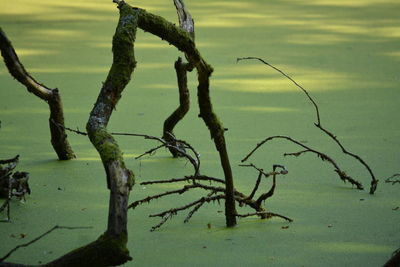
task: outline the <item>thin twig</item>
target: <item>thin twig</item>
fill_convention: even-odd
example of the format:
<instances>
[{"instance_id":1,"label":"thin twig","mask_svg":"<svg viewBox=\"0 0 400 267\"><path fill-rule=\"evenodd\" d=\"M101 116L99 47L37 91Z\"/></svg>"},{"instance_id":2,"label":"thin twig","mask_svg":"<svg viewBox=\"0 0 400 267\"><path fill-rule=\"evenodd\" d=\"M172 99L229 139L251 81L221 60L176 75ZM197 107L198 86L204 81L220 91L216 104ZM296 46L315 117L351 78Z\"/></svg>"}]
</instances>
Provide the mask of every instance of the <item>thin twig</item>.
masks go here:
<instances>
[{"instance_id":1,"label":"thin twig","mask_svg":"<svg viewBox=\"0 0 400 267\"><path fill-rule=\"evenodd\" d=\"M261 195L259 197L256 201L257 205L260 206L261 206L262 202L269 198L273 196L276 186L276 177L277 173L275 172L276 166L277 165L274 165L273 170L274 174L273 175L273 183L269 191L268 192Z\"/></svg>"},{"instance_id":2,"label":"thin twig","mask_svg":"<svg viewBox=\"0 0 400 267\"><path fill-rule=\"evenodd\" d=\"M153 200L169 195L176 194L182 194L188 191L189 189L198 187L195 185L185 185L183 188L175 190L167 191L166 192L151 196L149 196L140 200L135 201L128 206L128 210L130 208L134 209L135 208L139 205L144 203L148 203Z\"/></svg>"},{"instance_id":3,"label":"thin twig","mask_svg":"<svg viewBox=\"0 0 400 267\"><path fill-rule=\"evenodd\" d=\"M193 206L201 202L209 202L222 199L226 196L222 194L221 194L219 195L218 195L210 197L202 197L199 199L183 206L177 208L173 208L166 211L161 212L156 214L152 214L148 216L150 217L163 217L168 214L171 213L171 214L175 214L179 211L184 210Z\"/></svg>"},{"instance_id":4,"label":"thin twig","mask_svg":"<svg viewBox=\"0 0 400 267\"><path fill-rule=\"evenodd\" d=\"M400 184L400 178L400 173L397 173L389 177L385 180L385 183L392 183L393 186L395 184L398 183ZM397 177L399 177L399 178L395 179Z\"/></svg>"},{"instance_id":5,"label":"thin twig","mask_svg":"<svg viewBox=\"0 0 400 267\"><path fill-rule=\"evenodd\" d=\"M155 184L168 183L181 182L185 181L189 182L194 180L205 181L223 183L224 185L225 181L224 180L217 178L201 175L197 176L186 176L182 178L175 178L167 180L161 180L149 181L141 182L140 185L146 185Z\"/></svg>"},{"instance_id":6,"label":"thin twig","mask_svg":"<svg viewBox=\"0 0 400 267\"><path fill-rule=\"evenodd\" d=\"M176 139L172 133L168 133L171 140L167 142L163 138L147 135L142 134L126 133L110 133L113 135L131 136L140 137L144 137L145 139L156 140L162 144L145 152L136 158L137 159L142 157L146 155L151 155L157 150L163 147L172 148L179 152L183 156L188 159L194 168L195 172L194 171L194 176L199 175L200 163L199 154L191 145L184 141ZM185 151L186 148L192 151L194 155L194 157ZM182 145L182 147L179 146Z\"/></svg>"},{"instance_id":7,"label":"thin twig","mask_svg":"<svg viewBox=\"0 0 400 267\"><path fill-rule=\"evenodd\" d=\"M239 164L239 166L244 167L251 167L255 169L261 173L266 177L268 177L275 174L286 174L288 173L285 167L281 165L273 165L273 168L276 169L278 167L282 168L282 171L281 171L277 173L274 171L269 173L265 173L263 169L257 167L252 163L248 163L250 164ZM242 161L243 163L243 160Z\"/></svg>"},{"instance_id":8,"label":"thin twig","mask_svg":"<svg viewBox=\"0 0 400 267\"><path fill-rule=\"evenodd\" d=\"M262 217L267 218L277 217L282 218L290 222L293 222L293 219L290 218L276 213L269 212L263 211L265 212L257 212L245 214L238 214L235 216L242 218L253 216L258 216Z\"/></svg>"},{"instance_id":9,"label":"thin twig","mask_svg":"<svg viewBox=\"0 0 400 267\"><path fill-rule=\"evenodd\" d=\"M259 170L259 174L254 187L251 193L247 198L248 199L252 199L254 196L259 187L263 173L260 171Z\"/></svg>"},{"instance_id":10,"label":"thin twig","mask_svg":"<svg viewBox=\"0 0 400 267\"><path fill-rule=\"evenodd\" d=\"M65 130L81 135L85 136L89 135L86 132L80 131L78 127L77 126L77 130L72 129L61 124L56 122L52 119L51 118L51 122L57 126L58 127Z\"/></svg>"},{"instance_id":11,"label":"thin twig","mask_svg":"<svg viewBox=\"0 0 400 267\"><path fill-rule=\"evenodd\" d=\"M162 219L159 224L156 225L151 227L150 231L152 232L159 228L166 222L167 222L168 219L172 218L173 214L171 213L168 214L162 218Z\"/></svg>"},{"instance_id":12,"label":"thin twig","mask_svg":"<svg viewBox=\"0 0 400 267\"><path fill-rule=\"evenodd\" d=\"M0 257L0 262L4 261L7 258L13 253L20 248L29 246L30 245L38 241L39 240L52 232L57 229L66 229L70 230L83 229L89 229L94 228L90 226L88 227L77 227L61 226L57 225L52 228L39 236L28 242L17 246L11 250L4 256L1 259Z\"/></svg>"},{"instance_id":13,"label":"thin twig","mask_svg":"<svg viewBox=\"0 0 400 267\"><path fill-rule=\"evenodd\" d=\"M237 58L237 62L241 61L242 60L258 60L265 64L266 65L272 68L280 73L288 79L304 92L313 105L316 111L317 123L318 124L320 124L320 114L318 106L314 100L310 95L306 89L305 89L293 79L291 77L281 70L262 59L257 57L246 57L242 58Z\"/></svg>"},{"instance_id":14,"label":"thin twig","mask_svg":"<svg viewBox=\"0 0 400 267\"><path fill-rule=\"evenodd\" d=\"M205 202L200 202L202 203L197 204L188 214L184 221L184 223L188 223L191 218L194 214L196 212L200 209ZM210 197L218 192L214 191L212 192L211 192L206 196L209 197Z\"/></svg>"},{"instance_id":15,"label":"thin twig","mask_svg":"<svg viewBox=\"0 0 400 267\"><path fill-rule=\"evenodd\" d=\"M204 197L200 198L200 199L190 203L181 207L170 209L166 211L156 214L149 215L149 217L162 217L162 219L160 223L152 227L150 231L153 231L160 227L169 219L178 212L200 204L204 204L204 203L222 199L226 198L225 197L225 195L215 195L217 196Z\"/></svg>"},{"instance_id":16,"label":"thin twig","mask_svg":"<svg viewBox=\"0 0 400 267\"><path fill-rule=\"evenodd\" d=\"M195 206L188 214L184 221L184 223L188 223L191 218L195 212L196 212L202 207L205 202L201 202Z\"/></svg>"}]
</instances>

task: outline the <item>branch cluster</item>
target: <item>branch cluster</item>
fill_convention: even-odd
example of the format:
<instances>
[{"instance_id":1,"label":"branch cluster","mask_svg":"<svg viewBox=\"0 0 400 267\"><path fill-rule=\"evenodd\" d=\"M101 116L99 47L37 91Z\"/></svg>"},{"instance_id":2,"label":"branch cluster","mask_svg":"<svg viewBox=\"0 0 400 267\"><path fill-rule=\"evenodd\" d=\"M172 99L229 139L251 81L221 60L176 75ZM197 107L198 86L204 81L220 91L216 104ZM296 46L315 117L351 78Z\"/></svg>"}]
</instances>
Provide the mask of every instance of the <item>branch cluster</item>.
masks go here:
<instances>
[{"instance_id":1,"label":"branch cluster","mask_svg":"<svg viewBox=\"0 0 400 267\"><path fill-rule=\"evenodd\" d=\"M193 215L206 203L215 202L220 203L221 199L226 201L225 189L227 183L222 179L217 178L204 175L200 175L199 170L200 162L199 153L193 147L183 140L176 140L172 135L170 143L160 138L146 135L121 133L112 133L114 134L132 136L138 136L153 140L158 140L161 144L137 157L139 158L145 155L152 155L154 152L162 147L177 149L180 148L174 144L182 144L193 152L195 157L187 153L182 153L194 167L195 171L194 175L187 176L180 178L174 178L170 179L141 182L140 185L169 184L174 184L184 182L188 183L180 188L145 197L145 198L132 202L128 207L134 209L139 205L152 202L154 200L171 195L181 195L193 189L200 189L205 191L206 195L196 200L181 206L172 208L158 213L149 215L151 217L160 217L161 221L156 225L151 228L151 232L159 228L180 211L189 210L184 222L188 222ZM265 201L273 195L276 187L276 175L284 175L288 173L285 167L281 165L274 165L272 172L266 172L252 164L244 164L239 166L254 168L258 173L258 177L250 195L246 195L234 189L234 200L241 206L247 206L255 210L255 212L242 215L235 213L236 217L258 216L264 219L276 216L292 222L290 218L274 213L266 211L262 205ZM272 176L272 185L270 189L255 198L256 193L259 189L262 178L268 178Z\"/></svg>"}]
</instances>

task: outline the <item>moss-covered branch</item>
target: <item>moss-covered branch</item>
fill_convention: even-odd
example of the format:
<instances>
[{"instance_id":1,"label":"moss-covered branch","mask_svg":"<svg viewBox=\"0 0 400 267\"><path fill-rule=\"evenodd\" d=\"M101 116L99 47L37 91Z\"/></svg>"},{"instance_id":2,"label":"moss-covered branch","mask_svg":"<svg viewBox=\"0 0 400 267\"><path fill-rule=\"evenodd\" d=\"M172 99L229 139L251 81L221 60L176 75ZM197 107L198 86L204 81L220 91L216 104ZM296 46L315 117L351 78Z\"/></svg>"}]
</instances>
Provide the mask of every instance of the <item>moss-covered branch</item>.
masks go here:
<instances>
[{"instance_id":1,"label":"moss-covered branch","mask_svg":"<svg viewBox=\"0 0 400 267\"><path fill-rule=\"evenodd\" d=\"M122 255L129 255L126 248L127 236L127 209L129 194L134 182L134 176L132 172L126 168L122 155L117 143L110 133L107 132L107 124L124 88L130 80L133 71L136 65L134 54L134 44L136 33L138 17L138 10L133 10L127 6L120 5L120 19L113 40L113 62L107 78L104 83L95 105L90 115L86 128L91 142L100 154L107 177L107 185L110 190L110 198L109 207L108 226L103 238L110 240L114 240ZM127 256L121 259L127 259Z\"/></svg>"},{"instance_id":2,"label":"moss-covered branch","mask_svg":"<svg viewBox=\"0 0 400 267\"><path fill-rule=\"evenodd\" d=\"M64 119L62 101L58 89L51 89L36 81L25 69L18 57L11 43L11 42L0 27L0 49L6 65L11 75L22 84L26 87L28 91L32 93L48 103L50 110L50 114L49 123L51 135L51 143L60 160L66 160L74 158L75 156L67 139L64 127L60 127L59 125L64 126Z\"/></svg>"}]
</instances>

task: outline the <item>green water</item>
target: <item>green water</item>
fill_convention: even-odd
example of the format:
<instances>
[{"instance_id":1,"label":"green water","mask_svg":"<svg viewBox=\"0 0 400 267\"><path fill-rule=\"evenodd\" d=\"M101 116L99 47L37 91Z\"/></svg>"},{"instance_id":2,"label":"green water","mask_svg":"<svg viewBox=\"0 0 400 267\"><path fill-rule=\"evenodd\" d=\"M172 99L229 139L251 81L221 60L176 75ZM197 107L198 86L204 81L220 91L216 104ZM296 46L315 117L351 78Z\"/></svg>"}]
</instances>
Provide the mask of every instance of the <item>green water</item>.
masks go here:
<instances>
[{"instance_id":1,"label":"green water","mask_svg":"<svg viewBox=\"0 0 400 267\"><path fill-rule=\"evenodd\" d=\"M202 192L167 198L129 212L129 249L134 260L128 266L381 266L400 245L400 212L399 185L384 184L385 178L399 172L400 130L399 126L400 4L397 0L362 0L200 1L186 0L195 21L197 42L202 55L215 69L211 82L211 92L215 110L228 130L226 136L237 189L249 194L257 174L236 165L264 137L278 134L289 135L329 154L351 175L369 188L369 174L354 160L341 154L333 142L314 127L315 113L304 94L284 77L256 61L236 62L236 57L255 56L261 57L283 70L307 89L319 104L323 125L334 132L348 149L364 158L381 181L375 196L342 183L329 165L308 154L299 158L283 158L282 153L298 151L296 146L276 140L256 153L251 160L267 170L275 163L284 164L289 170L289 174L279 179L275 195L265 204L268 209L295 219L289 224L277 218L266 221L255 218L240 219L238 227L231 229L224 228L223 205L209 204L196 213L188 224L183 223L186 213L175 217L155 233L148 230L159 221L147 215L196 200ZM24 204L13 200L11 209L12 223L0 224L0 256L17 245L30 240L57 224L69 226L94 226L89 230L59 230L30 246L17 251L7 260L23 263L35 264L49 261L97 238L106 228L108 202L105 175L98 155L86 137L69 134L70 143L79 158L65 162L58 162L50 144L47 105L10 77L4 65L0 63L0 158L9 158L21 154L18 169L30 172L32 193ZM67 126L84 129L90 111L106 76L112 59L111 40L118 18L117 8L111 1L17 0L0 2L0 25L12 41L21 60L32 75L49 87L59 88L64 104ZM113 131L161 135L163 121L178 103L173 63L180 54L174 48L143 31L138 31L136 50L137 69L113 115L108 128ZM124 153L127 165L135 172L138 181L179 177L192 173L192 167L184 160L171 159L167 151L160 151L155 156L137 161L133 157L154 146L150 141L119 136L118 141ZM201 153L203 174L222 177L217 154L204 124L197 116L195 74L190 74L192 110L176 129L178 137L187 140ZM177 20L172 1L142 1L129 2L173 21ZM177 187L171 185L144 187L137 184L130 195L132 200ZM14 238L21 234L27 235L24 239Z\"/></svg>"}]
</instances>

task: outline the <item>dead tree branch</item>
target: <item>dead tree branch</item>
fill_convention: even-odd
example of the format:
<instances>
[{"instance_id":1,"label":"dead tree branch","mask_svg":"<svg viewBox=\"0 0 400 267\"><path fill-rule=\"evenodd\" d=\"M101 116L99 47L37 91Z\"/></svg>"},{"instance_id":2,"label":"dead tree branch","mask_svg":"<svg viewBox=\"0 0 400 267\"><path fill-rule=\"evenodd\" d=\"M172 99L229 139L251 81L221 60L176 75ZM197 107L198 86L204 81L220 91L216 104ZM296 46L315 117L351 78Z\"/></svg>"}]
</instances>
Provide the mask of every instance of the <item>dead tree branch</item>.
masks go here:
<instances>
[{"instance_id":1,"label":"dead tree branch","mask_svg":"<svg viewBox=\"0 0 400 267\"><path fill-rule=\"evenodd\" d=\"M28 89L27 90L43 100L49 105L50 113L49 124L51 136L51 143L60 160L68 160L74 158L75 156L67 139L67 136L63 127L58 127L58 125L64 125L64 120L63 107L58 88L51 89L36 81L25 69L18 57L11 43L11 42L0 27L0 49L6 65L11 75Z\"/></svg>"},{"instance_id":2,"label":"dead tree branch","mask_svg":"<svg viewBox=\"0 0 400 267\"><path fill-rule=\"evenodd\" d=\"M341 149L343 153L350 156L354 158L367 169L371 177L370 194L374 194L376 190L378 182L372 170L366 162L359 156L347 150L334 134L322 126L320 116L319 108L315 101L311 96L306 89L299 84L297 82L284 72L271 64L260 58L256 57L247 57L243 58L237 58L237 62L244 60L257 60L279 72L293 83L306 94L307 97L313 105L315 109L316 113L317 121L314 125L330 137Z\"/></svg>"},{"instance_id":3,"label":"dead tree branch","mask_svg":"<svg viewBox=\"0 0 400 267\"><path fill-rule=\"evenodd\" d=\"M258 149L266 143L274 139L284 139L289 141L305 149L305 150L299 152L293 153L287 153L283 155L285 156L290 155L299 156L303 154L308 152L316 154L322 161L326 161L330 163L334 167L335 171L338 175L342 181L351 183L351 184L356 186L356 189L363 190L362 184L346 174L332 158L326 154L318 151L290 137L286 136L271 136L258 143L254 149L240 161L244 162L247 161Z\"/></svg>"}]
</instances>

